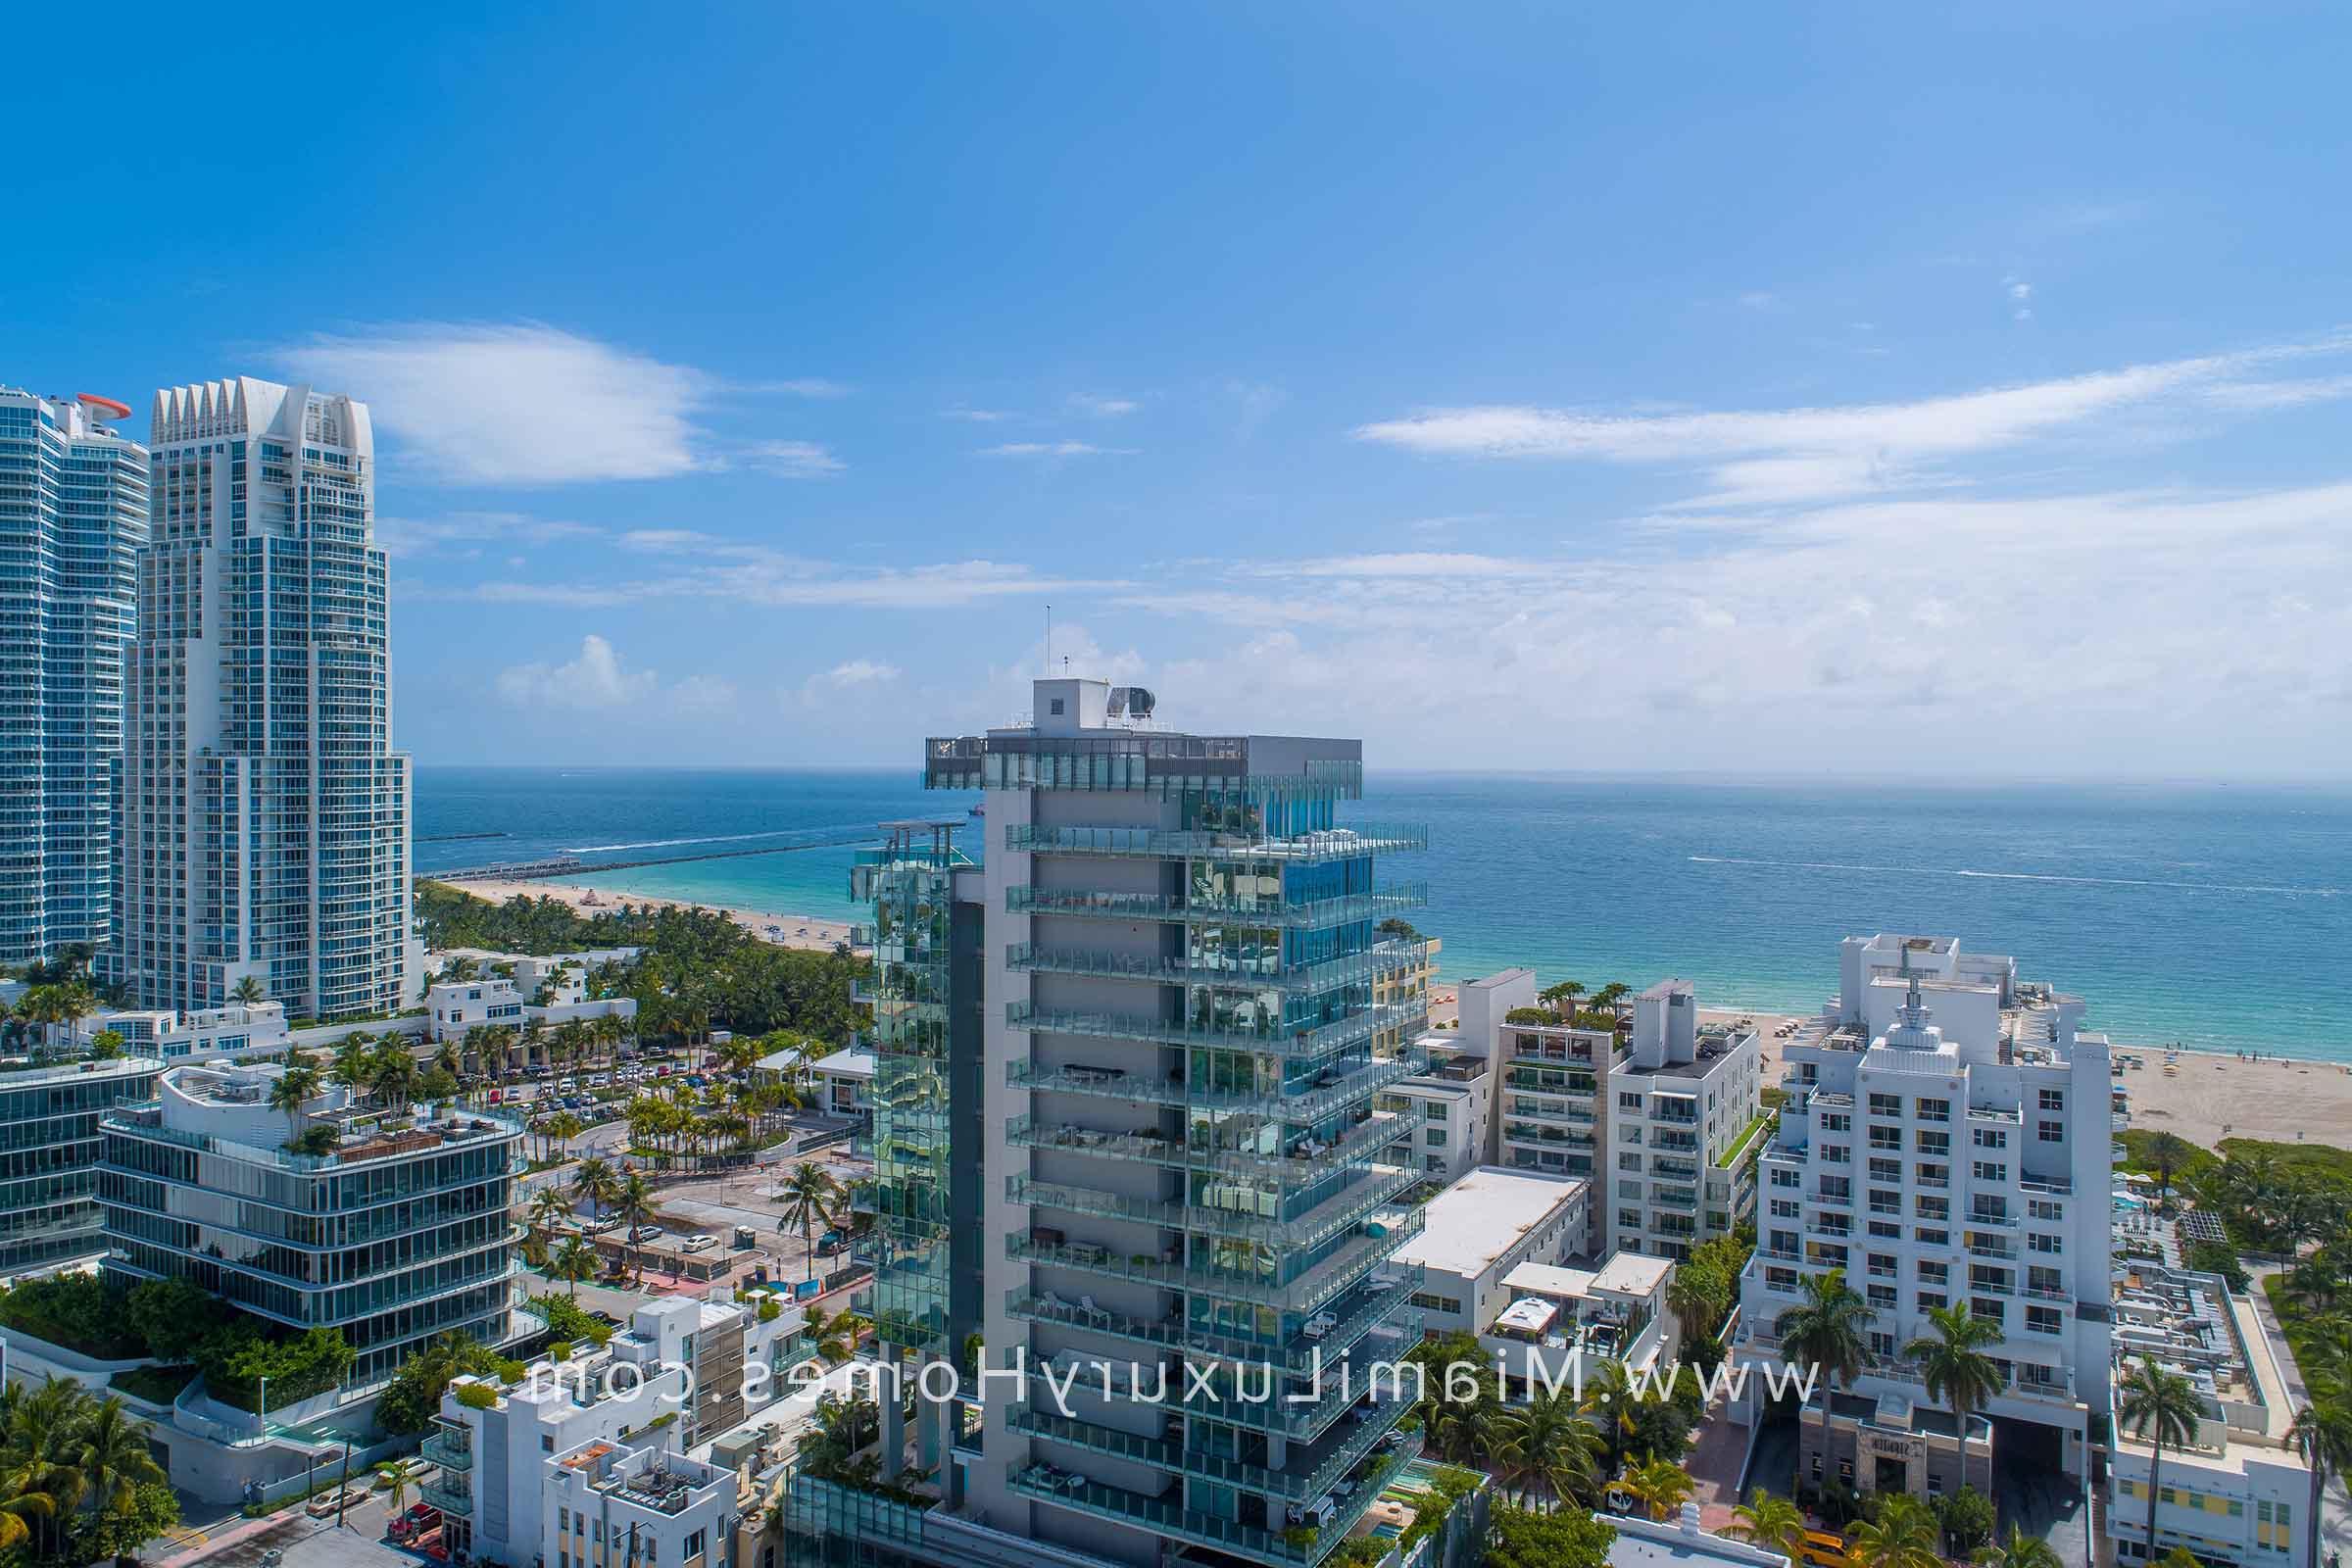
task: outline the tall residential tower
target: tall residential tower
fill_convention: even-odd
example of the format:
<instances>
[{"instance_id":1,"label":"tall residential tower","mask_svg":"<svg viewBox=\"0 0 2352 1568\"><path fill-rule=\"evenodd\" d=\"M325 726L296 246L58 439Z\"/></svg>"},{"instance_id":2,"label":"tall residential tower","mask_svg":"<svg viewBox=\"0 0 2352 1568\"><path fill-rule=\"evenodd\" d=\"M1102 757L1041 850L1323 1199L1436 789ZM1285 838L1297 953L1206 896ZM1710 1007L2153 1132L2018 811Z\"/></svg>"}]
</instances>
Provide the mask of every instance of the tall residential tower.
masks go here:
<instances>
[{"instance_id":1,"label":"tall residential tower","mask_svg":"<svg viewBox=\"0 0 2352 1568\"><path fill-rule=\"evenodd\" d=\"M979 1432L956 1420L945 1454L943 1408L925 1400L911 1446L885 1401L882 1471L936 1467L941 1494L905 1553L963 1563L1013 1541L1028 1560L1314 1568L1413 1460L1420 1438L1397 1427L1410 1401L1394 1388L1367 1395L1365 1369L1418 1341L1414 1271L1392 1257L1422 1226L1418 1169L1390 1161L1399 1118L1374 1108L1377 1095L1418 1067L1423 1004L1415 987L1377 1002L1375 981L1419 962L1420 945L1381 928L1420 893L1376 882L1376 856L1424 844L1419 831L1341 826L1336 808L1362 793L1357 741L1171 732L1150 720L1150 695L1089 679L1038 680L1032 723L928 743L926 786L985 792L985 852L974 868L936 824L900 824L859 875L876 906L876 1330L888 1349L930 1360L962 1355L959 1240L972 1242L979 1336L992 1380ZM821 1483L803 1492L800 1520L817 1540L872 1540L865 1499L826 1496ZM1040 1371L1084 1371L1065 1399ZM977 1172L967 1217L960 1175Z\"/></svg>"},{"instance_id":2,"label":"tall residential tower","mask_svg":"<svg viewBox=\"0 0 2352 1568\"><path fill-rule=\"evenodd\" d=\"M242 377L158 392L153 416L152 544L140 561L138 636L129 662L121 873L112 972L149 1006L205 1007L226 1003L246 977L297 1015L328 1020L396 1011L416 999L421 974L410 928L411 764L389 746L390 684L386 558L372 543L373 447L368 409L352 399Z\"/></svg>"},{"instance_id":3,"label":"tall residential tower","mask_svg":"<svg viewBox=\"0 0 2352 1568\"><path fill-rule=\"evenodd\" d=\"M41 961L71 943L95 945L106 940L112 897L113 763L123 735L122 658L133 624L135 560L148 534L148 461L146 451L100 422L129 410L97 396L54 400L0 386L0 964Z\"/></svg>"}]
</instances>

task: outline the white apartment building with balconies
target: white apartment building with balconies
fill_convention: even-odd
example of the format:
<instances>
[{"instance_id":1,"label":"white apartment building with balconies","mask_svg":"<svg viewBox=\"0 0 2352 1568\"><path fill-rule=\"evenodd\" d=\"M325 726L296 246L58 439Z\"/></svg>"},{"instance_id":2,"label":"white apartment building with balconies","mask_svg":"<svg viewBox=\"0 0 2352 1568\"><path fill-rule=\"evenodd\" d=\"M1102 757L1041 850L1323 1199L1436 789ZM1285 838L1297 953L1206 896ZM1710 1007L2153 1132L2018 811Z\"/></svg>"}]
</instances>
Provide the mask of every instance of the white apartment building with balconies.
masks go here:
<instances>
[{"instance_id":1,"label":"white apartment building with balconies","mask_svg":"<svg viewBox=\"0 0 2352 1568\"><path fill-rule=\"evenodd\" d=\"M1762 1126L1760 1046L1754 1028L1732 1025L1700 1026L1695 989L1689 980L1662 980L1634 999L1631 1044L1607 1075L1611 1168L1603 1201L1610 1250L1678 1258L1704 1241L1726 1234L1754 1211L1754 1146Z\"/></svg>"},{"instance_id":2,"label":"white apartment building with balconies","mask_svg":"<svg viewBox=\"0 0 2352 1568\"><path fill-rule=\"evenodd\" d=\"M1869 1366L1848 1394L1925 1401L1924 1387L1899 1348L1932 1331L1929 1309L1961 1303L2003 1329L1991 1351L2007 1386L1984 1409L1999 1444L2026 1446L2019 1456L2053 1473L2083 1474L2093 1412L2105 1410L2110 1338L2111 1050L2104 1036L2076 1033L2082 1004L2017 981L2012 959L1966 956L1951 939L1879 937L1847 941L1841 997L1786 1049L1789 1096L1772 1143L1762 1152L1758 1249L1743 1276L1738 1354L1765 1361L1779 1357L1781 1317L1802 1299L1801 1279L1839 1268L1872 1308ZM1869 1492L1878 1478L1862 1474L1853 1484Z\"/></svg>"}]
</instances>

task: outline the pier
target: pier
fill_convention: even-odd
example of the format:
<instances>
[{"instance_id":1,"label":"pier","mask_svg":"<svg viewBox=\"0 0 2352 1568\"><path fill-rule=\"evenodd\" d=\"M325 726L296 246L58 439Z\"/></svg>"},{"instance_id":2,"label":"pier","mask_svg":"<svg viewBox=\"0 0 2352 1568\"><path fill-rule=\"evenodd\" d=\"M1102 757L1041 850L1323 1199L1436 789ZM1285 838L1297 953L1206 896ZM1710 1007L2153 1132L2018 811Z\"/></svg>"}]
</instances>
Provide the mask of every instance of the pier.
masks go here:
<instances>
[{"instance_id":1,"label":"pier","mask_svg":"<svg viewBox=\"0 0 2352 1568\"><path fill-rule=\"evenodd\" d=\"M464 880L517 881L549 880L590 872L790 853L819 848L867 846L875 841L872 833L841 834L790 844L710 850L695 853L617 859L587 859L571 855L532 860L418 873L422 878L445 881Z\"/></svg>"}]
</instances>

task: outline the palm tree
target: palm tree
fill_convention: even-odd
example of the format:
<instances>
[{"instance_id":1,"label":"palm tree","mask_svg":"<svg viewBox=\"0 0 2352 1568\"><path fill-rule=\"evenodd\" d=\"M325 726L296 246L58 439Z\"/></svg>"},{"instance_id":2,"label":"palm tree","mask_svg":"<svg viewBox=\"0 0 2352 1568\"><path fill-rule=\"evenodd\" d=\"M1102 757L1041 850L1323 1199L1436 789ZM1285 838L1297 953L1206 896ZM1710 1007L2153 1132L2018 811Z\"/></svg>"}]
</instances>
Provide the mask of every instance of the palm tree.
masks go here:
<instances>
[{"instance_id":1,"label":"palm tree","mask_svg":"<svg viewBox=\"0 0 2352 1568\"><path fill-rule=\"evenodd\" d=\"M1625 1464L1624 1443L1634 1429L1634 1412L1640 1404L1640 1396L1622 1360L1613 1358L1601 1361L1593 1373L1586 1379L1581 1404L1584 1410L1598 1419L1606 1449L1609 1473L1616 1474Z\"/></svg>"},{"instance_id":2,"label":"palm tree","mask_svg":"<svg viewBox=\"0 0 2352 1568\"><path fill-rule=\"evenodd\" d=\"M283 1069L271 1084L269 1096L269 1105L287 1114L289 1140L299 1135L303 1106L318 1096L323 1086L322 1076L318 1068L307 1061L300 1061Z\"/></svg>"},{"instance_id":3,"label":"palm tree","mask_svg":"<svg viewBox=\"0 0 2352 1568\"><path fill-rule=\"evenodd\" d=\"M571 1298L576 1299L578 1283L595 1275L598 1265L597 1253L593 1246L577 1233L566 1237L551 1260L549 1271L553 1277L569 1282Z\"/></svg>"},{"instance_id":4,"label":"palm tree","mask_svg":"<svg viewBox=\"0 0 2352 1568\"><path fill-rule=\"evenodd\" d=\"M2153 1167L2158 1177L2160 1202L2171 1193L2176 1172L2193 1156L2194 1148L2177 1134L2160 1131L2149 1136L2139 1152L2140 1162Z\"/></svg>"},{"instance_id":5,"label":"palm tree","mask_svg":"<svg viewBox=\"0 0 2352 1568\"><path fill-rule=\"evenodd\" d=\"M1987 1568L2065 1568L2062 1558L2055 1548L2041 1537L2029 1535L2013 1522L2007 1539L1998 1544L1986 1547L1977 1559Z\"/></svg>"},{"instance_id":6,"label":"palm tree","mask_svg":"<svg viewBox=\"0 0 2352 1568\"><path fill-rule=\"evenodd\" d=\"M372 1072L372 1065L368 1038L363 1033L355 1031L344 1039L336 1051L327 1075L334 1081L352 1089L355 1093L363 1091L368 1085Z\"/></svg>"},{"instance_id":7,"label":"palm tree","mask_svg":"<svg viewBox=\"0 0 2352 1568\"><path fill-rule=\"evenodd\" d=\"M813 1231L817 1220L831 1222L842 1194L840 1184L824 1167L812 1160L804 1160L796 1165L780 1191L783 1219L803 1229L809 1280L815 1277L815 1256L813 1249Z\"/></svg>"},{"instance_id":8,"label":"palm tree","mask_svg":"<svg viewBox=\"0 0 2352 1568\"><path fill-rule=\"evenodd\" d=\"M1888 1493L1880 1497L1876 1518L1863 1520L1853 1526L1849 1540L1853 1557L1866 1568L1943 1568L1937 1525L1926 1505L1906 1494Z\"/></svg>"},{"instance_id":9,"label":"palm tree","mask_svg":"<svg viewBox=\"0 0 2352 1568\"><path fill-rule=\"evenodd\" d=\"M651 1219L653 1200L652 1190L642 1174L632 1171L623 1178L614 1194L615 1206L623 1221L628 1242L628 1252L632 1257L639 1284L643 1279L643 1259L634 1240L638 1227Z\"/></svg>"},{"instance_id":10,"label":"palm tree","mask_svg":"<svg viewBox=\"0 0 2352 1568\"><path fill-rule=\"evenodd\" d=\"M228 994L231 1001L249 1005L266 1000L267 993L263 985L255 976L249 974L241 977Z\"/></svg>"},{"instance_id":11,"label":"palm tree","mask_svg":"<svg viewBox=\"0 0 2352 1568\"><path fill-rule=\"evenodd\" d=\"M2319 1560L2323 1494L2329 1475L2341 1476L2352 1468L2352 1406L2326 1400L2316 1405L2307 1404L2298 1409L2284 1443L2301 1457L2311 1473L2308 1516L2314 1523L2310 1530L2309 1558L2311 1568L2315 1568Z\"/></svg>"},{"instance_id":12,"label":"palm tree","mask_svg":"<svg viewBox=\"0 0 2352 1568\"><path fill-rule=\"evenodd\" d=\"M1639 1463L1628 1468L1616 1483L1645 1508L1653 1521L1662 1521L1681 1507L1694 1490L1694 1480L1680 1466L1653 1454L1644 1456Z\"/></svg>"},{"instance_id":13,"label":"palm tree","mask_svg":"<svg viewBox=\"0 0 2352 1568\"><path fill-rule=\"evenodd\" d=\"M1675 1318L1679 1338L1687 1343L1714 1326L1706 1320L1714 1310L1719 1299L1706 1271L1690 1267L1678 1267L1668 1282L1665 1302Z\"/></svg>"},{"instance_id":14,"label":"palm tree","mask_svg":"<svg viewBox=\"0 0 2352 1568\"><path fill-rule=\"evenodd\" d=\"M405 1045L387 1044L375 1052L368 1060L368 1081L370 1091L396 1108L405 1106L414 1090L417 1076L416 1063Z\"/></svg>"},{"instance_id":15,"label":"palm tree","mask_svg":"<svg viewBox=\"0 0 2352 1568\"><path fill-rule=\"evenodd\" d=\"M1842 1268L1833 1268L1821 1274L1801 1277L1805 1300L1782 1314L1777 1324L1785 1359L1792 1365L1807 1360L1827 1374L1832 1392L1840 1380L1850 1382L1861 1370L1868 1356L1867 1327L1876 1317L1874 1309L1847 1285Z\"/></svg>"},{"instance_id":16,"label":"palm tree","mask_svg":"<svg viewBox=\"0 0 2352 1568\"><path fill-rule=\"evenodd\" d=\"M453 1080L462 1080L465 1074L464 1054L458 1042L445 1039L439 1043L430 1059L430 1067L447 1073Z\"/></svg>"},{"instance_id":17,"label":"palm tree","mask_svg":"<svg viewBox=\"0 0 2352 1568\"><path fill-rule=\"evenodd\" d=\"M1749 1502L1733 1507L1734 1522L1721 1532L1729 1538L1783 1553L1792 1564L1802 1561L1800 1544L1807 1527L1804 1513L1792 1501L1758 1487L1751 1491Z\"/></svg>"},{"instance_id":18,"label":"palm tree","mask_svg":"<svg viewBox=\"0 0 2352 1568\"><path fill-rule=\"evenodd\" d=\"M553 1187L542 1187L533 1194L528 1208L530 1222L534 1230L542 1232L546 1241L552 1241L562 1222L570 1216L571 1204L561 1191Z\"/></svg>"},{"instance_id":19,"label":"palm tree","mask_svg":"<svg viewBox=\"0 0 2352 1568\"><path fill-rule=\"evenodd\" d=\"M79 1413L73 1449L73 1465L80 1477L93 1512L128 1512L139 1485L165 1483L167 1474L155 1463L148 1446L146 1423L135 1420L120 1396L109 1394L98 1398Z\"/></svg>"},{"instance_id":20,"label":"palm tree","mask_svg":"<svg viewBox=\"0 0 2352 1568\"><path fill-rule=\"evenodd\" d=\"M2156 1507L2160 1490L2161 1455L2166 1446L2182 1446L2196 1434L2203 1418L2202 1402L2193 1384L2185 1375L2160 1367L2151 1356L2143 1355L2137 1363L2128 1367L2118 1382L2117 1415L2124 1426L2151 1443L2147 1487L2146 1558L2156 1557Z\"/></svg>"},{"instance_id":21,"label":"palm tree","mask_svg":"<svg viewBox=\"0 0 2352 1568\"><path fill-rule=\"evenodd\" d=\"M574 1169L571 1186L575 1198L586 1200L590 1205L592 1217L601 1217L604 1204L610 1200L615 1181L614 1174L610 1164L602 1157L591 1155L580 1160Z\"/></svg>"},{"instance_id":22,"label":"palm tree","mask_svg":"<svg viewBox=\"0 0 2352 1568\"><path fill-rule=\"evenodd\" d=\"M387 1493L386 1508L388 1514L397 1514L405 1508L410 1491L421 1478L421 1468L413 1460L402 1458L375 1464L376 1489Z\"/></svg>"},{"instance_id":23,"label":"palm tree","mask_svg":"<svg viewBox=\"0 0 2352 1568\"><path fill-rule=\"evenodd\" d=\"M576 1113L563 1110L543 1123L549 1156L553 1157L555 1148L559 1145L566 1145L586 1131L586 1124Z\"/></svg>"},{"instance_id":24,"label":"palm tree","mask_svg":"<svg viewBox=\"0 0 2352 1568\"><path fill-rule=\"evenodd\" d=\"M1965 1300L1956 1305L1931 1309L1929 1316L1935 1333L1914 1339L1903 1348L1904 1356L1918 1364L1929 1397L1949 1406L1955 1416L1958 1468L1952 1486L1966 1485L1966 1444L1970 1417L2002 1392L2006 1381L1985 1348L1998 1345L2004 1337L2001 1328L1991 1320L1972 1318Z\"/></svg>"},{"instance_id":25,"label":"palm tree","mask_svg":"<svg viewBox=\"0 0 2352 1568\"><path fill-rule=\"evenodd\" d=\"M1555 1506L1573 1495L1590 1494L1599 1474L1597 1456L1601 1444L1598 1433L1582 1417L1566 1391L1560 1391L1501 1416L1493 1457L1510 1484L1524 1492L1541 1490Z\"/></svg>"},{"instance_id":26,"label":"palm tree","mask_svg":"<svg viewBox=\"0 0 2352 1568\"><path fill-rule=\"evenodd\" d=\"M1562 980L1539 994L1539 1001L1553 1006L1563 1019L1572 1019L1575 1012L1575 999L1589 990L1583 983L1572 980Z\"/></svg>"},{"instance_id":27,"label":"palm tree","mask_svg":"<svg viewBox=\"0 0 2352 1568\"><path fill-rule=\"evenodd\" d=\"M1431 1438L1441 1452L1457 1462L1483 1467L1499 1440L1500 1408L1495 1402L1482 1396L1468 1401L1440 1400L1429 1422Z\"/></svg>"}]
</instances>

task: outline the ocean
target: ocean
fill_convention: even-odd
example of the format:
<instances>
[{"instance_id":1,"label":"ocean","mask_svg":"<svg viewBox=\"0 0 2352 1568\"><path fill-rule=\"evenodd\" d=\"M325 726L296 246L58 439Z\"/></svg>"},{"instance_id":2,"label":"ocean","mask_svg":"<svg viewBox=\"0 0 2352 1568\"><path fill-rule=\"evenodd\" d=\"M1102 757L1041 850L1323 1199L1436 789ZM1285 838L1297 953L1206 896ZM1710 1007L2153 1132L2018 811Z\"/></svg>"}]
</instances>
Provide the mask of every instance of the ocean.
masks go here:
<instances>
[{"instance_id":1,"label":"ocean","mask_svg":"<svg viewBox=\"0 0 2352 1568\"><path fill-rule=\"evenodd\" d=\"M2352 794L2314 789L2171 785L1935 786L1392 773L1368 778L1362 819L1428 823L1430 852L1388 859L1383 879L1426 881L1431 901L1414 923L1443 941L1442 971L1453 979L1525 963L1543 979L1642 985L1672 974L1696 981L1702 1003L1811 1013L1837 987L1837 943L1845 934L1894 930L1957 935L1970 949L2018 955L2022 974L2087 998L2089 1025L2133 1046L2169 1043L2352 1062ZM604 889L846 920L859 913L848 898L849 844L885 819L961 814L976 797L921 791L911 768L865 772L426 767L416 775L416 865L425 874L572 853L595 861L817 843L817 848L565 876Z\"/></svg>"}]
</instances>

